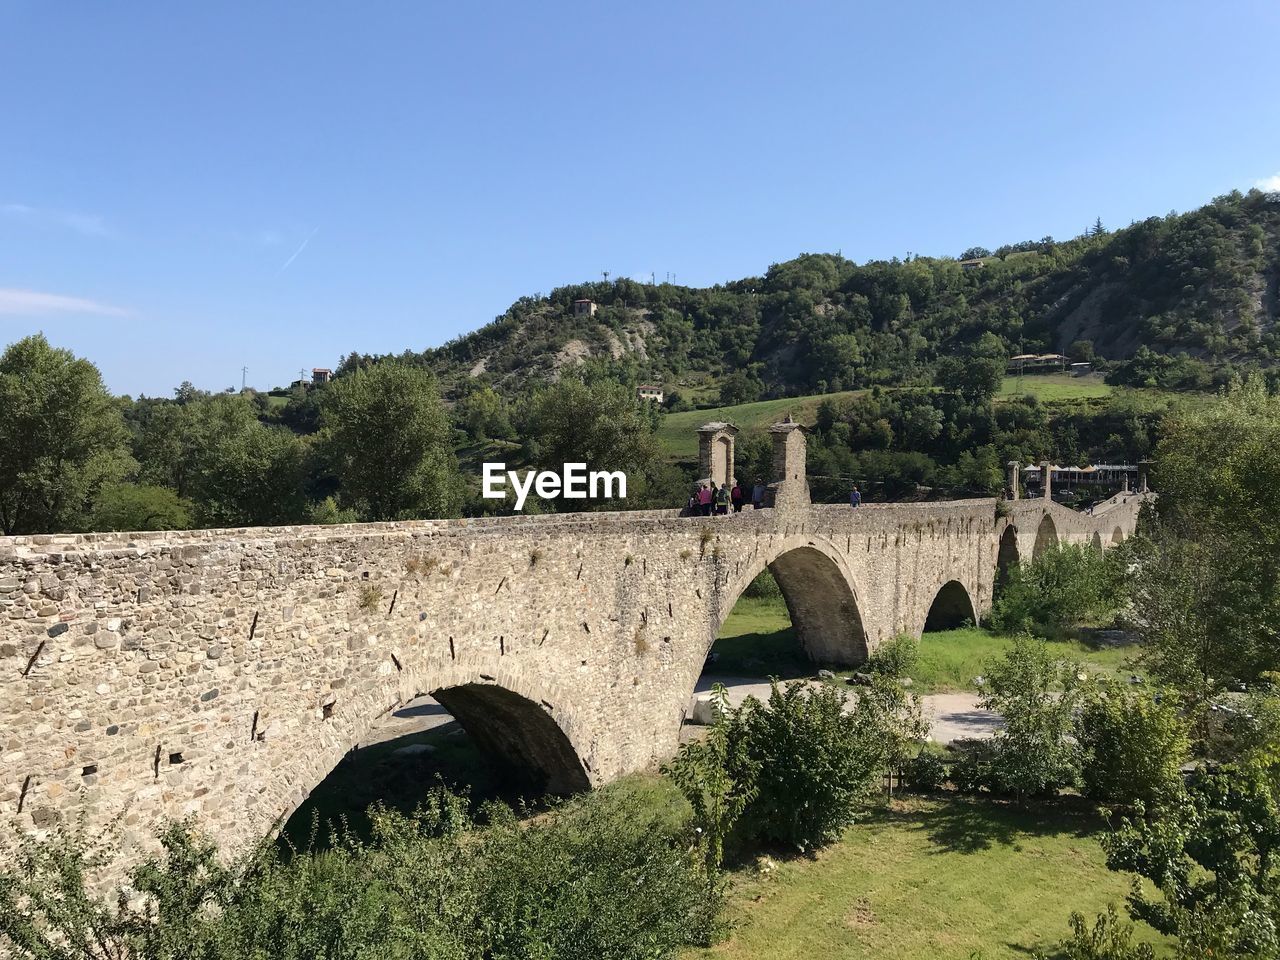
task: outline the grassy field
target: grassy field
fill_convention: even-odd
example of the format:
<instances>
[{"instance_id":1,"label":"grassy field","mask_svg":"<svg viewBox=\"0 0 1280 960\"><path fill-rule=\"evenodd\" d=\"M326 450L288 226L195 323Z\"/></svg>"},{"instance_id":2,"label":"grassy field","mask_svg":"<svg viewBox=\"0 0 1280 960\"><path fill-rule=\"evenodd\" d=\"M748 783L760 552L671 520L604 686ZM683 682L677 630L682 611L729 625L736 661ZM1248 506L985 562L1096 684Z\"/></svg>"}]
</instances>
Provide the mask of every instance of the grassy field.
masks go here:
<instances>
[{"instance_id":1,"label":"grassy field","mask_svg":"<svg viewBox=\"0 0 1280 960\"><path fill-rule=\"evenodd\" d=\"M816 669L802 651L792 629L785 603L780 599L742 598L736 604L712 649L719 657L710 671L728 676L777 676L784 679L812 675ZM920 643L918 663L912 673L913 689L922 693L975 690L974 679L982 674L988 661L1001 656L1012 647L1013 639L977 627L924 634ZM1090 671L1112 675L1127 675L1126 662L1136 653L1132 648L1095 648L1075 640L1053 641L1050 646L1061 659L1081 661Z\"/></svg>"},{"instance_id":2,"label":"grassy field","mask_svg":"<svg viewBox=\"0 0 1280 960\"><path fill-rule=\"evenodd\" d=\"M697 456L697 427L712 421L729 421L748 434L762 431L789 413L797 420L811 427L815 422L819 404L825 399L839 400L856 396L867 391L846 391L838 393L811 395L667 414L658 430L658 438L672 459L691 459ZM1100 375L1077 377L1067 374L1028 374L1021 378L1005 377L997 399L1010 399L1027 395L1034 395L1045 401L1064 401L1107 397L1113 392Z\"/></svg>"},{"instance_id":3,"label":"grassy field","mask_svg":"<svg viewBox=\"0 0 1280 960\"><path fill-rule=\"evenodd\" d=\"M825 399L837 400L858 395L861 391L849 391L840 393L770 400L744 404L667 414L658 430L658 437L670 456L679 459L696 458L698 449L697 428L705 423L715 421L729 421L746 433L762 431L789 413L798 421L810 426L815 422L818 405Z\"/></svg>"},{"instance_id":4,"label":"grassy field","mask_svg":"<svg viewBox=\"0 0 1280 960\"><path fill-rule=\"evenodd\" d=\"M1052 957L1056 944L1068 934L1068 914L1077 909L1091 919L1111 901L1122 910L1128 880L1107 870L1097 839L1103 825L1095 816L1060 808L1022 810L997 802L952 798L908 798L878 812L848 830L843 840L810 859L783 860L767 876L750 867L735 874L728 915L737 923L727 942L709 950L686 951L685 957L707 960L770 960L846 958L850 960L992 960L1028 956L1039 949ZM1137 937L1156 943L1156 933L1140 926Z\"/></svg>"},{"instance_id":5,"label":"grassy field","mask_svg":"<svg viewBox=\"0 0 1280 960\"><path fill-rule=\"evenodd\" d=\"M1033 395L1044 401L1053 401L1104 398L1114 392L1114 388L1106 383L1101 375L1095 374L1079 377L1066 373L1050 374L1028 374L1021 377L1005 377L998 398L1010 398Z\"/></svg>"}]
</instances>

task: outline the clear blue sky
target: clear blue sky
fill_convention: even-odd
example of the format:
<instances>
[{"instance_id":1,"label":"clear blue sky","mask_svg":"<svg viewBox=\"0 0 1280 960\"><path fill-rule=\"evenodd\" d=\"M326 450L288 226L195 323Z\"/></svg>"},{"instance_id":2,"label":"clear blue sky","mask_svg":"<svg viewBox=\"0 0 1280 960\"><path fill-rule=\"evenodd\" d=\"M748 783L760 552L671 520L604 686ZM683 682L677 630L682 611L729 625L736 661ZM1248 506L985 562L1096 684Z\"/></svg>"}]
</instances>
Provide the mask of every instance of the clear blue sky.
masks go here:
<instances>
[{"instance_id":1,"label":"clear blue sky","mask_svg":"<svg viewBox=\"0 0 1280 960\"><path fill-rule=\"evenodd\" d=\"M211 390L238 383L245 364L253 386L287 383L301 367L334 366L342 353L423 349L488 322L519 296L612 273L702 285L753 274L804 251L840 251L857 261L915 253L955 255L969 245L1078 234L1099 215L1108 226L1200 205L1215 195L1280 176L1280 3L1258 2L1012 3L423 3L191 3L0 0L0 346L35 330L97 362L114 391L165 395L184 378Z\"/></svg>"}]
</instances>

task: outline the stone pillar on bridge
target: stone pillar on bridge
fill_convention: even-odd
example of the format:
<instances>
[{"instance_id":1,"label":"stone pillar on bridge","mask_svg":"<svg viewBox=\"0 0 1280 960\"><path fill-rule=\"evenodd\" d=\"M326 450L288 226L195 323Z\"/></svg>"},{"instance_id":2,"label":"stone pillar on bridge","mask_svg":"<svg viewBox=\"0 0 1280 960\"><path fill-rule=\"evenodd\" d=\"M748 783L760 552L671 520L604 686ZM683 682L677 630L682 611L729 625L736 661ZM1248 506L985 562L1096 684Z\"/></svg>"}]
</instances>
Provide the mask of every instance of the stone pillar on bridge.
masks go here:
<instances>
[{"instance_id":1,"label":"stone pillar on bridge","mask_svg":"<svg viewBox=\"0 0 1280 960\"><path fill-rule=\"evenodd\" d=\"M1051 499L1052 483L1051 472L1052 474L1052 463L1046 460L1041 462L1041 473L1042 495L1046 500Z\"/></svg>"},{"instance_id":2,"label":"stone pillar on bridge","mask_svg":"<svg viewBox=\"0 0 1280 960\"><path fill-rule=\"evenodd\" d=\"M1020 462L1011 460L1007 464L1007 489L1009 499L1014 500L1020 499L1020 479L1019 475L1020 467Z\"/></svg>"},{"instance_id":3,"label":"stone pillar on bridge","mask_svg":"<svg viewBox=\"0 0 1280 960\"><path fill-rule=\"evenodd\" d=\"M1126 471L1122 473L1122 483L1121 494L1127 494L1131 492L1128 472Z\"/></svg>"},{"instance_id":4,"label":"stone pillar on bridge","mask_svg":"<svg viewBox=\"0 0 1280 960\"><path fill-rule=\"evenodd\" d=\"M808 506L811 500L807 477L807 428L796 422L788 415L784 420L769 427L773 443L773 480L772 487L774 508Z\"/></svg>"},{"instance_id":5,"label":"stone pillar on bridge","mask_svg":"<svg viewBox=\"0 0 1280 960\"><path fill-rule=\"evenodd\" d=\"M735 479L735 439L739 429L727 422L708 422L698 429L699 441L699 468L700 482L710 482L714 489L725 483L732 485Z\"/></svg>"},{"instance_id":6,"label":"stone pillar on bridge","mask_svg":"<svg viewBox=\"0 0 1280 960\"><path fill-rule=\"evenodd\" d=\"M1149 480L1150 469L1154 462L1150 460L1141 460L1138 465L1138 492L1143 494L1150 493Z\"/></svg>"}]
</instances>

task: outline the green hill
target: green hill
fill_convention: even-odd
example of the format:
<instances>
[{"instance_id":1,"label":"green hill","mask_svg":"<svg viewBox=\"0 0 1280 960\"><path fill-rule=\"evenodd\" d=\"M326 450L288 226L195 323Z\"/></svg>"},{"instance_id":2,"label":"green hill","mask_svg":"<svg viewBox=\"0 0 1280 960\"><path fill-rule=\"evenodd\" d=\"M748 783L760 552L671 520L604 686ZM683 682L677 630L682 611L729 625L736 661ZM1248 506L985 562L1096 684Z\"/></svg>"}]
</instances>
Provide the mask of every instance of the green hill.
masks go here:
<instances>
[{"instance_id":1,"label":"green hill","mask_svg":"<svg viewBox=\"0 0 1280 960\"><path fill-rule=\"evenodd\" d=\"M573 285L521 299L486 327L438 348L402 356L433 369L449 397L459 397L476 384L491 384L510 397L585 362L628 382L658 382L696 402L719 399L737 402L883 386L930 385L938 361L949 356L1006 356L1023 352L1061 352L1097 361L1115 383L1200 390L1244 367L1272 368L1280 354L1280 194L1229 194L1189 213L1150 218L1113 232L1095 228L1067 242L1048 238L965 252L970 261L943 256L855 263L833 254L805 254L750 277L704 289L626 280ZM354 353L343 361L344 370L374 359ZM573 306L585 298L595 309Z\"/></svg>"}]
</instances>

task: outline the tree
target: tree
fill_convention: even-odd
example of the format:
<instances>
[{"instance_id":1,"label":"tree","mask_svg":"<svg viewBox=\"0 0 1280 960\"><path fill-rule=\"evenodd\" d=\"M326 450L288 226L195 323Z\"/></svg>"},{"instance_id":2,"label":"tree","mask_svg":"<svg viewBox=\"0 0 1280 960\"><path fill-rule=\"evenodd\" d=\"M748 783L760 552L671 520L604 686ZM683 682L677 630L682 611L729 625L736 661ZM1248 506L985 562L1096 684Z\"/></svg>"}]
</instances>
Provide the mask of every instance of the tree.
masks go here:
<instances>
[{"instance_id":1,"label":"tree","mask_svg":"<svg viewBox=\"0 0 1280 960\"><path fill-rule=\"evenodd\" d=\"M627 476L627 507L684 502L681 479L663 462L654 429L661 414L653 405L638 401L632 389L621 383L598 377L589 382L576 377L566 377L532 395L522 417L522 431L536 456L537 465L550 469L559 469L563 463L584 462L589 470L623 471ZM556 508L561 510L590 508L592 501L556 499ZM594 506L618 510L618 504L599 500Z\"/></svg>"},{"instance_id":2,"label":"tree","mask_svg":"<svg viewBox=\"0 0 1280 960\"><path fill-rule=\"evenodd\" d=\"M474 390L458 401L454 411L455 420L467 433L473 441L480 442L491 438L510 439L514 433L503 398L490 387L486 386Z\"/></svg>"},{"instance_id":3,"label":"tree","mask_svg":"<svg viewBox=\"0 0 1280 960\"><path fill-rule=\"evenodd\" d=\"M1073 742L1074 714L1081 697L1078 665L1053 660L1044 641L1021 635L1004 658L987 665L982 707L1000 714L1005 726L994 736L995 756L994 765L996 781L1022 799L1074 784L1079 774L1079 747Z\"/></svg>"},{"instance_id":4,"label":"tree","mask_svg":"<svg viewBox=\"0 0 1280 960\"><path fill-rule=\"evenodd\" d=\"M387 360L336 379L327 387L321 414L323 442L340 485L341 499L357 508L365 520L374 521L452 516L460 505L461 491L456 462L450 444L449 424L433 377L423 370Z\"/></svg>"},{"instance_id":5,"label":"tree","mask_svg":"<svg viewBox=\"0 0 1280 960\"><path fill-rule=\"evenodd\" d=\"M155 531L188 529L192 526L193 504L182 498L171 488L146 484L120 483L102 488L89 514L86 529L93 531Z\"/></svg>"},{"instance_id":6,"label":"tree","mask_svg":"<svg viewBox=\"0 0 1280 960\"><path fill-rule=\"evenodd\" d=\"M1168 420L1156 453L1155 485L1161 497L1144 527L1146 534L1135 543L1134 617L1144 633L1146 662L1156 679L1176 688L1201 713L1211 699L1233 682L1249 683L1264 672L1280 668L1280 475L1280 399L1270 395L1255 377L1211 404L1180 410Z\"/></svg>"},{"instance_id":7,"label":"tree","mask_svg":"<svg viewBox=\"0 0 1280 960\"><path fill-rule=\"evenodd\" d=\"M1276 771L1255 763L1199 773L1190 780L1185 795L1176 803L1162 807L1156 816L1123 821L1119 830L1103 839L1109 869L1130 872L1150 883L1146 888L1136 880L1128 902L1131 916L1180 941L1179 957L1243 957L1276 959L1280 954L1280 879L1275 855L1280 851L1280 809Z\"/></svg>"},{"instance_id":8,"label":"tree","mask_svg":"<svg viewBox=\"0 0 1280 960\"><path fill-rule=\"evenodd\" d=\"M9 346L0 357L0 532L6 535L55 531L76 528L101 487L124 477L133 465L125 449L125 431L119 407L107 391L96 366L64 349L52 348L43 335L31 335Z\"/></svg>"},{"instance_id":9,"label":"tree","mask_svg":"<svg viewBox=\"0 0 1280 960\"><path fill-rule=\"evenodd\" d=\"M993 607L992 622L997 629L1006 632L1027 631L1043 636L1057 635L1069 627L1110 617L1122 602L1125 594L1126 556L1124 551L1114 549L1105 553L1091 545L1060 544L1046 550L1030 562L1012 569Z\"/></svg>"},{"instance_id":10,"label":"tree","mask_svg":"<svg viewBox=\"0 0 1280 960\"><path fill-rule=\"evenodd\" d=\"M945 389L959 394L971 403L988 402L1000 391L1005 371L1005 361L999 358L961 357L947 356L938 363L937 384Z\"/></svg>"},{"instance_id":11,"label":"tree","mask_svg":"<svg viewBox=\"0 0 1280 960\"><path fill-rule=\"evenodd\" d=\"M1113 687L1088 698L1078 718L1078 738L1082 753L1082 778L1086 795L1095 800L1129 805L1140 804L1152 807L1171 801L1179 795L1182 786L1180 768L1190 754L1187 724L1172 698L1157 698L1145 693L1129 693Z\"/></svg>"},{"instance_id":12,"label":"tree","mask_svg":"<svg viewBox=\"0 0 1280 960\"><path fill-rule=\"evenodd\" d=\"M1089 339L1079 339L1072 342L1068 350L1069 355L1082 362L1091 362L1095 360L1096 356L1096 349L1093 341Z\"/></svg>"},{"instance_id":13,"label":"tree","mask_svg":"<svg viewBox=\"0 0 1280 960\"><path fill-rule=\"evenodd\" d=\"M720 402L724 405L734 405L752 402L759 400L764 390L764 385L758 376L751 372L739 369L731 373L722 380L720 391Z\"/></svg>"},{"instance_id":14,"label":"tree","mask_svg":"<svg viewBox=\"0 0 1280 960\"><path fill-rule=\"evenodd\" d=\"M195 518L200 526L268 525L301 521L306 512L303 484L307 453L304 441L284 427L266 425L259 420L255 404L245 396L193 396L184 403L168 402L148 410L135 445L141 465L140 478L150 484L167 486L195 505Z\"/></svg>"}]
</instances>

